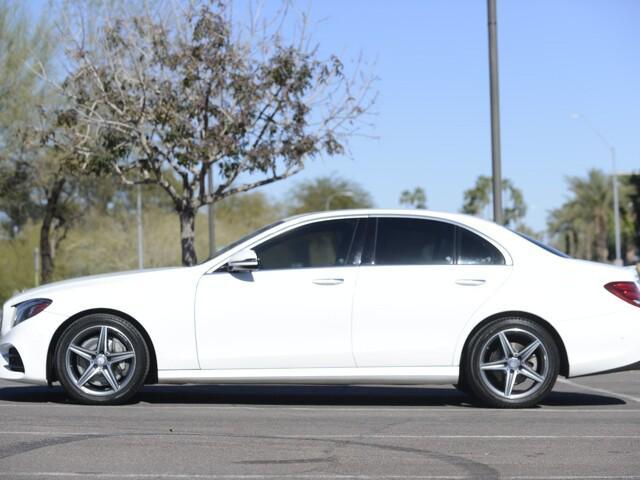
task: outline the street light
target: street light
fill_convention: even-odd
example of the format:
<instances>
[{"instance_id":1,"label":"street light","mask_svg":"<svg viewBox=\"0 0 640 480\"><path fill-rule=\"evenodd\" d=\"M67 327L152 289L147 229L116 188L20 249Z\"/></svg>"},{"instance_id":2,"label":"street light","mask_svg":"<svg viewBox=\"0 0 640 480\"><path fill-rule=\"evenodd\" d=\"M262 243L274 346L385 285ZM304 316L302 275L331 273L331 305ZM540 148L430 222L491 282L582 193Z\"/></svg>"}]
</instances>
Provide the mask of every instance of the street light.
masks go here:
<instances>
[{"instance_id":1,"label":"street light","mask_svg":"<svg viewBox=\"0 0 640 480\"><path fill-rule=\"evenodd\" d=\"M352 198L354 197L354 193L350 191L339 191L341 192L336 192L330 195L327 199L325 203L325 210L330 210L330 205L332 200L337 197L347 197Z\"/></svg>"},{"instance_id":2,"label":"street light","mask_svg":"<svg viewBox=\"0 0 640 480\"><path fill-rule=\"evenodd\" d=\"M578 113L572 113L571 118L575 120L582 119L584 122L599 139L606 145L610 152L612 165L612 179L614 203L614 218L615 240L615 259L614 263L617 265L622 265L623 263L621 255L621 237L620 226L619 203L619 193L618 178L616 170L616 152L615 148L600 131L596 129L589 119L589 118L582 114Z\"/></svg>"}]
</instances>

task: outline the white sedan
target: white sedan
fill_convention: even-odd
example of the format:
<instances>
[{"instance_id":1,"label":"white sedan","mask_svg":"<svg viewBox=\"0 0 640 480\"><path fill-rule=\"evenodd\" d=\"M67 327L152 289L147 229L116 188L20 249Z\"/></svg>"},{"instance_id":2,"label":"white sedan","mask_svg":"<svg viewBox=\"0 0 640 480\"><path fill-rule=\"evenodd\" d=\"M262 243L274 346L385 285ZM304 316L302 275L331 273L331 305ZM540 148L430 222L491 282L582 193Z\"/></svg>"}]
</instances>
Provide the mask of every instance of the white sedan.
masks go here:
<instances>
[{"instance_id":1,"label":"white sedan","mask_svg":"<svg viewBox=\"0 0 640 480\"><path fill-rule=\"evenodd\" d=\"M0 335L0 378L38 384L60 382L70 397L82 403L109 404L126 402L146 383L453 384L493 407L525 407L537 404L552 388L558 375L572 377L638 367L640 356L640 291L635 274L627 269L576 260L495 224L474 217L425 211L359 210L302 215L270 225L229 246L199 266L106 275L51 284L19 294L4 304Z\"/></svg>"}]
</instances>

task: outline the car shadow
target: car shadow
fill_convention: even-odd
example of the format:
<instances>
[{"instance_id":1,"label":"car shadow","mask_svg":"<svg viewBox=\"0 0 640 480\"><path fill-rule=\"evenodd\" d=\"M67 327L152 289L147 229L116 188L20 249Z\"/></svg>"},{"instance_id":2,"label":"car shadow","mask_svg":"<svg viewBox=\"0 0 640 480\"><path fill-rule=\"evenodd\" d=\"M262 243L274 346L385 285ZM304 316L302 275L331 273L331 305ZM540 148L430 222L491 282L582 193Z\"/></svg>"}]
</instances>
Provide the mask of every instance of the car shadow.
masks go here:
<instances>
[{"instance_id":1,"label":"car shadow","mask_svg":"<svg viewBox=\"0 0 640 480\"><path fill-rule=\"evenodd\" d=\"M452 406L471 408L482 407L473 398L453 388L439 387L354 386L264 385L188 385L184 386L164 385L154 385L145 387L129 404L141 403L174 405L185 404L220 405L317 406ZM8 386L0 389L0 401L20 403L72 403L67 397L61 387L23 386ZM554 391L542 402L540 406L555 407L625 405L625 401L615 397L590 393Z\"/></svg>"}]
</instances>

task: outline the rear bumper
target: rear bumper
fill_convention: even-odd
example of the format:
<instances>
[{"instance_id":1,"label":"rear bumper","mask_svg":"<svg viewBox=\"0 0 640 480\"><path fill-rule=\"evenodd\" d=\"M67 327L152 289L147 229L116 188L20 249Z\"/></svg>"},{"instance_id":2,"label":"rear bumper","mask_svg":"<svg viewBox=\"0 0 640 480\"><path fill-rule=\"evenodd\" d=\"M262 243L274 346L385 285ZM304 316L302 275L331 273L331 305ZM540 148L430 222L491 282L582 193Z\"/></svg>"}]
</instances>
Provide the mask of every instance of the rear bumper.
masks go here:
<instances>
[{"instance_id":1,"label":"rear bumper","mask_svg":"<svg viewBox=\"0 0 640 480\"><path fill-rule=\"evenodd\" d=\"M640 369L640 307L626 306L622 310L606 315L601 315L573 320L563 325L563 331L559 332L565 344L569 362L569 377L577 377L619 371Z\"/></svg>"}]
</instances>

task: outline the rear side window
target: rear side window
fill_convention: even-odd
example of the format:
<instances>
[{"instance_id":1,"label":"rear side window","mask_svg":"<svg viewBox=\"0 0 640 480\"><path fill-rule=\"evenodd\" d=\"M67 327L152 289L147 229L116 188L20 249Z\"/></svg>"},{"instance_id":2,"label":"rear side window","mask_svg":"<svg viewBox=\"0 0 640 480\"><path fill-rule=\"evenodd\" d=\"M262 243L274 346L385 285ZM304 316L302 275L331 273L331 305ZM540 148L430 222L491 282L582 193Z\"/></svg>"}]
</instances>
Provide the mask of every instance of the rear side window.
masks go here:
<instances>
[{"instance_id":1,"label":"rear side window","mask_svg":"<svg viewBox=\"0 0 640 480\"><path fill-rule=\"evenodd\" d=\"M346 265L358 219L341 219L340 220L322 221L303 226L285 233L258 246L255 250L259 258L261 270L312 268Z\"/></svg>"},{"instance_id":2,"label":"rear side window","mask_svg":"<svg viewBox=\"0 0 640 480\"><path fill-rule=\"evenodd\" d=\"M442 265L453 264L454 258L454 237L455 227L451 224L430 220L403 218L379 218L378 222L377 235L375 245L375 264L380 265Z\"/></svg>"},{"instance_id":3,"label":"rear side window","mask_svg":"<svg viewBox=\"0 0 640 480\"><path fill-rule=\"evenodd\" d=\"M458 252L458 256L457 263L465 265L504 265L505 261L504 256L488 241L476 234L462 228L458 228L457 232Z\"/></svg>"}]
</instances>

